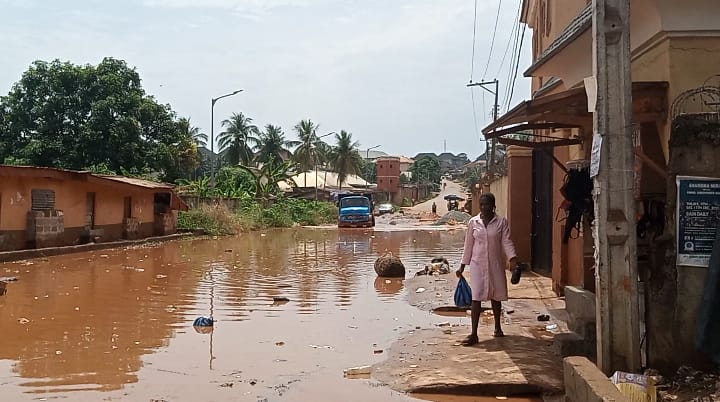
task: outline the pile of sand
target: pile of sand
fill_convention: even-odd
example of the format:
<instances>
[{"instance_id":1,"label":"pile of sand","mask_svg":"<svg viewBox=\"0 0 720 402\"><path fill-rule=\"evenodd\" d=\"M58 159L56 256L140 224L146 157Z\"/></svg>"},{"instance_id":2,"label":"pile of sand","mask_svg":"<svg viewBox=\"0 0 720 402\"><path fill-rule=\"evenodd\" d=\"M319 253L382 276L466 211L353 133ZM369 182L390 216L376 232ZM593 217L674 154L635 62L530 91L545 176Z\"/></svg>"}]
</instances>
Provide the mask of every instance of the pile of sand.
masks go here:
<instances>
[{"instance_id":1,"label":"pile of sand","mask_svg":"<svg viewBox=\"0 0 720 402\"><path fill-rule=\"evenodd\" d=\"M450 225L462 223L463 224L467 224L471 217L471 215L461 211L454 210L450 211L434 223L436 225L444 225L448 224Z\"/></svg>"}]
</instances>

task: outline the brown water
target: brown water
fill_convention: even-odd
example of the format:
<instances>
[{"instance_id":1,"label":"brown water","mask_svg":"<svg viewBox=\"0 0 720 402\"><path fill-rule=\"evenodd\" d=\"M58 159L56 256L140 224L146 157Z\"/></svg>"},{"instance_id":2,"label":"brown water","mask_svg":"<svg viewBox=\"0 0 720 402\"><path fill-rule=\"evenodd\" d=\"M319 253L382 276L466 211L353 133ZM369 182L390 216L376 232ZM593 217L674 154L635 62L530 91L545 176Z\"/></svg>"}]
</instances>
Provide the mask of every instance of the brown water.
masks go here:
<instances>
[{"instance_id":1,"label":"brown water","mask_svg":"<svg viewBox=\"0 0 720 402\"><path fill-rule=\"evenodd\" d=\"M5 401L58 399L76 401L114 400L217 401L334 401L413 400L366 379L343 379L343 368L373 364L386 358L384 350L407 330L449 320L411 307L404 300L403 280L376 280L372 262L387 250L402 258L410 275L435 256L443 255L456 265L461 251L463 231L383 231L299 229L248 234L232 238L178 241L157 246L84 253L0 265L0 276L17 276L19 280L8 285L8 295L0 297L0 383ZM196 317L209 315L218 320L212 333L199 333L191 325ZM452 318L453 323L468 321L464 318ZM273 301L278 297L288 298L288 302Z\"/></svg>"}]
</instances>

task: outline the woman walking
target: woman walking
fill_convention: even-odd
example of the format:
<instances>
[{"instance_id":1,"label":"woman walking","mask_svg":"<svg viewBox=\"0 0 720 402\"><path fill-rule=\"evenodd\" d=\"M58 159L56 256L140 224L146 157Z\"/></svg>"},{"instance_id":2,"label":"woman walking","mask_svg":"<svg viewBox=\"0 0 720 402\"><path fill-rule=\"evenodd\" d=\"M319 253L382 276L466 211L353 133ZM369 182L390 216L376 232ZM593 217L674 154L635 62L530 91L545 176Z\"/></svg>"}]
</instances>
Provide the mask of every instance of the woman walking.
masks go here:
<instances>
[{"instance_id":1,"label":"woman walking","mask_svg":"<svg viewBox=\"0 0 720 402\"><path fill-rule=\"evenodd\" d=\"M516 272L520 273L521 265L517 258L514 246L510 236L510 230L506 218L496 215L495 210L495 196L490 193L482 193L479 198L480 213L469 220L465 239L463 256L461 262L460 268L456 273L458 277L462 275L466 266L469 266L472 295L471 313L472 327L471 334L461 343L465 346L471 346L479 342L477 333L481 311L481 302L490 300L493 312L495 328L493 336L498 337L504 336L501 326L501 302L508 300L507 282L505 272L505 263L508 259L515 267Z\"/></svg>"}]
</instances>

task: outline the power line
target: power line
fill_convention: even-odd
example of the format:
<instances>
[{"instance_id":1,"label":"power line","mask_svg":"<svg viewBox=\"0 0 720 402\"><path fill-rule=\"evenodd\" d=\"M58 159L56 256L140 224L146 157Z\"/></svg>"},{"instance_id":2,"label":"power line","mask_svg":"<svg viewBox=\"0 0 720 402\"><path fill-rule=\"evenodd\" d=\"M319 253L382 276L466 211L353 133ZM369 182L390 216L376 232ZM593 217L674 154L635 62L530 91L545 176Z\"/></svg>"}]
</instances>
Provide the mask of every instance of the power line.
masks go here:
<instances>
[{"instance_id":1,"label":"power line","mask_svg":"<svg viewBox=\"0 0 720 402\"><path fill-rule=\"evenodd\" d=\"M509 109L510 102L511 102L514 91L515 83L517 76L519 64L520 57L521 55L524 38L526 25L523 25L522 33L519 45L517 60L511 88L510 89L510 95L508 98L508 104L507 108Z\"/></svg>"},{"instance_id":2,"label":"power line","mask_svg":"<svg viewBox=\"0 0 720 402\"><path fill-rule=\"evenodd\" d=\"M492 38L491 40L491 44L487 62L485 69L483 73L483 78L486 76L492 56L497 29L499 18L500 13L502 4L502 0L499 0L498 5Z\"/></svg>"},{"instance_id":3,"label":"power line","mask_svg":"<svg viewBox=\"0 0 720 402\"><path fill-rule=\"evenodd\" d=\"M475 0L474 7L473 33L472 48L471 70L469 82L473 82L474 66L475 56L476 42L476 38L477 16L477 0ZM473 112L475 112L474 109Z\"/></svg>"},{"instance_id":4,"label":"power line","mask_svg":"<svg viewBox=\"0 0 720 402\"><path fill-rule=\"evenodd\" d=\"M519 31L520 17L522 10L522 2L519 2L518 12L517 13L517 17L514 21L512 30L506 46L497 72L495 76L499 77L501 72L509 50L512 44L517 41L517 37L519 36Z\"/></svg>"}]
</instances>

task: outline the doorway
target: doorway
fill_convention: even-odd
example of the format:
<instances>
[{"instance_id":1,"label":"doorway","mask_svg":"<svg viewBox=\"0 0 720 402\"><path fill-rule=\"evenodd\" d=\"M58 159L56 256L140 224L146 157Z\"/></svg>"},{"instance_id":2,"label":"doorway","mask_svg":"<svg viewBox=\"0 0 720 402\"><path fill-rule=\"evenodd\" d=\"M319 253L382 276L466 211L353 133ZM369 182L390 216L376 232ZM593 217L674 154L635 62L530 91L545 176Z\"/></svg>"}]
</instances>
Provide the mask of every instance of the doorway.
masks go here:
<instances>
[{"instance_id":1,"label":"doorway","mask_svg":"<svg viewBox=\"0 0 720 402\"><path fill-rule=\"evenodd\" d=\"M87 192L86 195L86 226L87 230L92 231L95 227L95 204L96 192Z\"/></svg>"},{"instance_id":2,"label":"doorway","mask_svg":"<svg viewBox=\"0 0 720 402\"><path fill-rule=\"evenodd\" d=\"M531 243L532 267L534 271L549 275L552 271L552 265L553 205L553 165L552 150L534 149L532 156L532 169L533 173L532 190L532 236Z\"/></svg>"}]
</instances>

